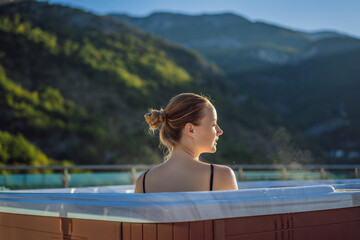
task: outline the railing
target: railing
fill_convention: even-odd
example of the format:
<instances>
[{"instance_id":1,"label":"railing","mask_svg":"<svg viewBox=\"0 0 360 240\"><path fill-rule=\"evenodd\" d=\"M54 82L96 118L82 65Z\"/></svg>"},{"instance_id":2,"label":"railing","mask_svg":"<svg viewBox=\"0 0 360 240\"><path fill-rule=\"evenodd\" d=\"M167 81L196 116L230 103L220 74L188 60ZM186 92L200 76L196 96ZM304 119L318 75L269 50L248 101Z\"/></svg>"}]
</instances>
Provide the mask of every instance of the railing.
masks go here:
<instances>
[{"instance_id":1,"label":"railing","mask_svg":"<svg viewBox=\"0 0 360 240\"><path fill-rule=\"evenodd\" d=\"M69 182L70 178L69 170L73 169L94 170L130 170L131 172L131 184L135 184L137 178L136 173L137 170L146 169L148 169L155 166L156 165L74 165L70 166L0 166L0 170L35 170L33 169L40 170L61 170L62 172L62 184L63 188L67 188L69 186Z\"/></svg>"},{"instance_id":2,"label":"railing","mask_svg":"<svg viewBox=\"0 0 360 240\"><path fill-rule=\"evenodd\" d=\"M245 169L250 170L281 170L281 180L286 180L287 170L302 170L319 171L320 173L321 179L326 179L326 173L325 169L330 170L353 170L354 172L354 176L355 178L359 178L359 174L360 164L358 165L349 165L351 164L345 165L317 165L313 164L315 165L230 165L231 168L238 171L238 179L239 181L243 181L244 171Z\"/></svg>"},{"instance_id":3,"label":"railing","mask_svg":"<svg viewBox=\"0 0 360 240\"><path fill-rule=\"evenodd\" d=\"M281 170L281 180L286 180L288 170L299 170L316 171L320 172L321 179L327 179L326 170L349 170L354 171L354 178L360 178L359 174L360 164L356 165L227 165L238 173L238 180L243 182L244 178L244 172L250 170ZM131 183L135 184L137 177L137 170L146 170L151 168L156 165L133 165L84 165L62 166L0 166L0 170L31 170L35 169L40 170L62 170L62 186L66 189L69 185L69 181L70 177L69 170L77 169L90 170L130 170L131 174Z\"/></svg>"}]
</instances>

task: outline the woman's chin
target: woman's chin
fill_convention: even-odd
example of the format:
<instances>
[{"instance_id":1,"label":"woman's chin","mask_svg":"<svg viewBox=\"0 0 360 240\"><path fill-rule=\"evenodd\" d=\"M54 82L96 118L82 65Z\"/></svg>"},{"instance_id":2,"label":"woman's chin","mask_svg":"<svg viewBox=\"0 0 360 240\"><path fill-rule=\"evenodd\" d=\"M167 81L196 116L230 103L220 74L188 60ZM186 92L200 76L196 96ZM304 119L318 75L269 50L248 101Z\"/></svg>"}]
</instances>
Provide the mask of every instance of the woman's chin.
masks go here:
<instances>
[{"instance_id":1,"label":"woman's chin","mask_svg":"<svg viewBox=\"0 0 360 240\"><path fill-rule=\"evenodd\" d=\"M215 144L207 150L202 153L215 153L217 151L216 144Z\"/></svg>"}]
</instances>

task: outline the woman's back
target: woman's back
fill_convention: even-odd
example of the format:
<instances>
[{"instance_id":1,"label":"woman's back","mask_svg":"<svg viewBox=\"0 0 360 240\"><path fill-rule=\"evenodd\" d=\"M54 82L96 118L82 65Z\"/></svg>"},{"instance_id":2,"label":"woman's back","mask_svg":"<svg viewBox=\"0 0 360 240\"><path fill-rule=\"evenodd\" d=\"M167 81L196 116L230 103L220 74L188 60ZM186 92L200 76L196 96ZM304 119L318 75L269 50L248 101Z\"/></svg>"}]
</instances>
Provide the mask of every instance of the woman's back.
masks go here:
<instances>
[{"instance_id":1,"label":"woman's back","mask_svg":"<svg viewBox=\"0 0 360 240\"><path fill-rule=\"evenodd\" d=\"M233 176L233 171L225 166L212 164L213 169L209 163L197 162L190 164L176 164L176 162L168 161L149 170L146 174L142 174L137 180L135 192L141 193L162 192L177 192L200 191L223 190L227 190L230 188L237 189L237 186L234 186L233 179L228 175Z\"/></svg>"}]
</instances>

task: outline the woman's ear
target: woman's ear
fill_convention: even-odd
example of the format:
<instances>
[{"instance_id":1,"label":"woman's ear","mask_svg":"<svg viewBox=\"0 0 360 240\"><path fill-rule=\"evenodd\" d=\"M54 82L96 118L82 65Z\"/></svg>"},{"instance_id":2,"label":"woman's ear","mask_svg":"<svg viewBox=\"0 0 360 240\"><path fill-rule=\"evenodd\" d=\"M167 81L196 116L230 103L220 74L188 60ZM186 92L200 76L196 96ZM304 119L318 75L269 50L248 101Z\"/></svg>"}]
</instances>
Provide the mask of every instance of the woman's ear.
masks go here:
<instances>
[{"instance_id":1,"label":"woman's ear","mask_svg":"<svg viewBox=\"0 0 360 240\"><path fill-rule=\"evenodd\" d=\"M186 123L185 128L184 126L184 130L185 134L191 138L194 138L195 134L194 125L191 123Z\"/></svg>"}]
</instances>

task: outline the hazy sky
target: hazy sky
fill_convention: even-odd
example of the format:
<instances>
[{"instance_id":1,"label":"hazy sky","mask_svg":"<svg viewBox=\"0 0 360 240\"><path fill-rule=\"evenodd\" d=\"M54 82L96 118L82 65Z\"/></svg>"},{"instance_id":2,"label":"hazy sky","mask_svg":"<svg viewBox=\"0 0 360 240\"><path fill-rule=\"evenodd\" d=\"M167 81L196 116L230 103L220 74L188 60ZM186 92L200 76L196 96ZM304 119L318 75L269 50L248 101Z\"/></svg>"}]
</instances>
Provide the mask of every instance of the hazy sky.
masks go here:
<instances>
[{"instance_id":1,"label":"hazy sky","mask_svg":"<svg viewBox=\"0 0 360 240\"><path fill-rule=\"evenodd\" d=\"M354 35L360 38L360 0L259 0L175 0L105 0L101 1L97 0L50 0L49 3L59 3L81 8L99 14L114 13L125 13L135 16L146 16L156 11L164 11L194 14L208 13L231 12L241 15L251 20L259 20L295 29L311 31L320 30L334 30Z\"/></svg>"}]
</instances>

